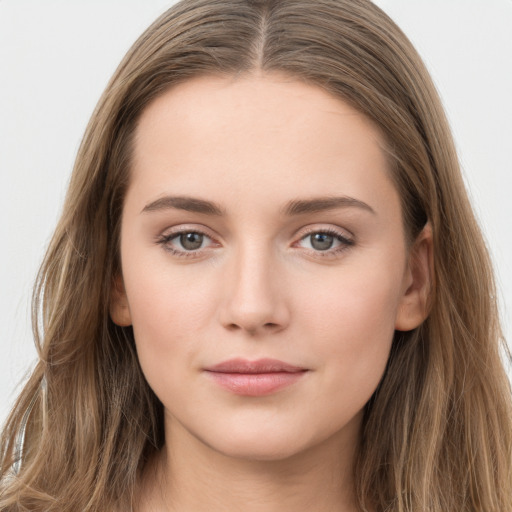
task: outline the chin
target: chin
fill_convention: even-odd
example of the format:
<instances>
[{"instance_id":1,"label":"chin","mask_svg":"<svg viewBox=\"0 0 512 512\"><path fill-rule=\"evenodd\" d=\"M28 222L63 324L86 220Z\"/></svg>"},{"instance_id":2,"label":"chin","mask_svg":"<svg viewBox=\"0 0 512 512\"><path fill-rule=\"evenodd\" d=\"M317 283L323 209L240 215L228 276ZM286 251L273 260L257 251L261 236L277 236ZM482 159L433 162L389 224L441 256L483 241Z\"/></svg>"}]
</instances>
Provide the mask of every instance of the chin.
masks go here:
<instances>
[{"instance_id":1,"label":"chin","mask_svg":"<svg viewBox=\"0 0 512 512\"><path fill-rule=\"evenodd\" d=\"M280 442L275 440L261 439L232 439L223 443L218 443L215 445L211 444L208 446L220 454L233 459L238 459L242 461L256 461L263 462L282 461L295 456L307 450L307 446L303 446L295 443L291 443L290 440Z\"/></svg>"},{"instance_id":2,"label":"chin","mask_svg":"<svg viewBox=\"0 0 512 512\"><path fill-rule=\"evenodd\" d=\"M198 439L211 449L227 457L240 460L268 462L273 461L282 461L305 453L310 449L323 444L325 437L330 437L328 432L326 436L308 435L307 431L295 428L279 428L275 425L260 426L256 425L252 428L231 428L226 436L211 430L206 437Z\"/></svg>"}]
</instances>

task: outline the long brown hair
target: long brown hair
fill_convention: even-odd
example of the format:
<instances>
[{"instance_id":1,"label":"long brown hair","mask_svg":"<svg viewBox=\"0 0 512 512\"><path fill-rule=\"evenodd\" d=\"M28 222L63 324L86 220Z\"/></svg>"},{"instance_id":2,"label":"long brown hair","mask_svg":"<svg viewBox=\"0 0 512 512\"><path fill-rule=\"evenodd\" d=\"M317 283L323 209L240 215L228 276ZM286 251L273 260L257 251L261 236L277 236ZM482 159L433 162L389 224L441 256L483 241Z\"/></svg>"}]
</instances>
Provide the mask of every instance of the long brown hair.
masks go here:
<instances>
[{"instance_id":1,"label":"long brown hair","mask_svg":"<svg viewBox=\"0 0 512 512\"><path fill-rule=\"evenodd\" d=\"M448 124L435 88L420 58L400 29L369 0L183 0L155 21L130 49L107 87L89 123L77 157L63 212L40 271L34 294L34 331L40 359L7 421L1 441L0 509L7 511L100 511L131 508L138 476L149 457L164 445L162 407L146 382L137 361L132 329L115 326L108 315L112 278L119 269L118 248L120 216L129 179L131 141L138 118L145 107L165 90L192 77L208 74L239 75L257 70L284 73L319 87L348 102L374 122L386 137L395 183L402 200L404 222L409 239L413 241L428 220L433 230L435 270L429 318L413 332L396 333L385 376L366 408L355 473L360 510L407 512L512 512L512 420L510 387L499 353L506 348L500 332L493 276L488 254L466 194Z\"/></svg>"}]
</instances>

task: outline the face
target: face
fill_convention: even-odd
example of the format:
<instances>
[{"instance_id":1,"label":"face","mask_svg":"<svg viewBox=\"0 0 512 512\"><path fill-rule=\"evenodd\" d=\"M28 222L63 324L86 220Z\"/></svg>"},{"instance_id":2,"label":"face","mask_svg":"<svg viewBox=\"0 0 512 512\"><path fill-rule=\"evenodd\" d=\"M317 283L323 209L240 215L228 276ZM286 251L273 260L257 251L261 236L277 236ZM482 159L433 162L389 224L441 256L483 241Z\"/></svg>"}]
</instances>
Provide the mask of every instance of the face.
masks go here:
<instances>
[{"instance_id":1,"label":"face","mask_svg":"<svg viewBox=\"0 0 512 512\"><path fill-rule=\"evenodd\" d=\"M131 180L123 209L121 236L122 274L119 278L110 311L115 323L133 326L138 354L147 381L164 405L167 435L184 431L200 444L230 456L267 460L287 457L336 438L353 444L361 423L362 410L383 376L395 329L413 329L420 321L411 298L415 287L403 230L399 196L391 180L380 133L372 123L349 106L318 88L281 76L264 76L233 79L205 77L179 85L158 98L144 111L137 127Z\"/></svg>"}]
</instances>

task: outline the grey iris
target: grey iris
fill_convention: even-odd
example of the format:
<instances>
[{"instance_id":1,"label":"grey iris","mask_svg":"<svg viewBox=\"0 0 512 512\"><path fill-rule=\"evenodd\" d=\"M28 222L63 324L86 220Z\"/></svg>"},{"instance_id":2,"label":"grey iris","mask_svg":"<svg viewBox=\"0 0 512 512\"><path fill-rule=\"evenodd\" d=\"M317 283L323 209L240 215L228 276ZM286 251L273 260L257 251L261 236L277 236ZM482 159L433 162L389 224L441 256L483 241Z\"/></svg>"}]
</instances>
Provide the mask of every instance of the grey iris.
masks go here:
<instances>
[{"instance_id":1,"label":"grey iris","mask_svg":"<svg viewBox=\"0 0 512 512\"><path fill-rule=\"evenodd\" d=\"M180 242L183 248L187 250L196 250L200 248L203 242L204 235L197 233L190 232L188 233L184 233L180 235Z\"/></svg>"},{"instance_id":2,"label":"grey iris","mask_svg":"<svg viewBox=\"0 0 512 512\"><path fill-rule=\"evenodd\" d=\"M323 251L327 250L331 248L333 244L334 238L333 236L326 233L316 233L311 236L311 245L314 249L318 250Z\"/></svg>"}]
</instances>

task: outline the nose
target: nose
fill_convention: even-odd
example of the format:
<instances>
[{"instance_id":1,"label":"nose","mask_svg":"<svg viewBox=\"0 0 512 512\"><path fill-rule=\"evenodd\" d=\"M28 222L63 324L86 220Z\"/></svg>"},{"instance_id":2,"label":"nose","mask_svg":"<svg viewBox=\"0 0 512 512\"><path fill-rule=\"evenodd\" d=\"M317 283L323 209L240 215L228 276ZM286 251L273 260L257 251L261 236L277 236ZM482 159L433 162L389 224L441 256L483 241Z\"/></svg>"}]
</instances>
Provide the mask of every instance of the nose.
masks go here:
<instances>
[{"instance_id":1,"label":"nose","mask_svg":"<svg viewBox=\"0 0 512 512\"><path fill-rule=\"evenodd\" d=\"M269 254L264 254L260 251L255 249L243 251L234 259L226 270L223 283L224 297L219 312L221 324L228 330L245 332L253 336L279 332L286 328L290 320L290 312L286 299L285 277L276 260Z\"/></svg>"}]
</instances>

